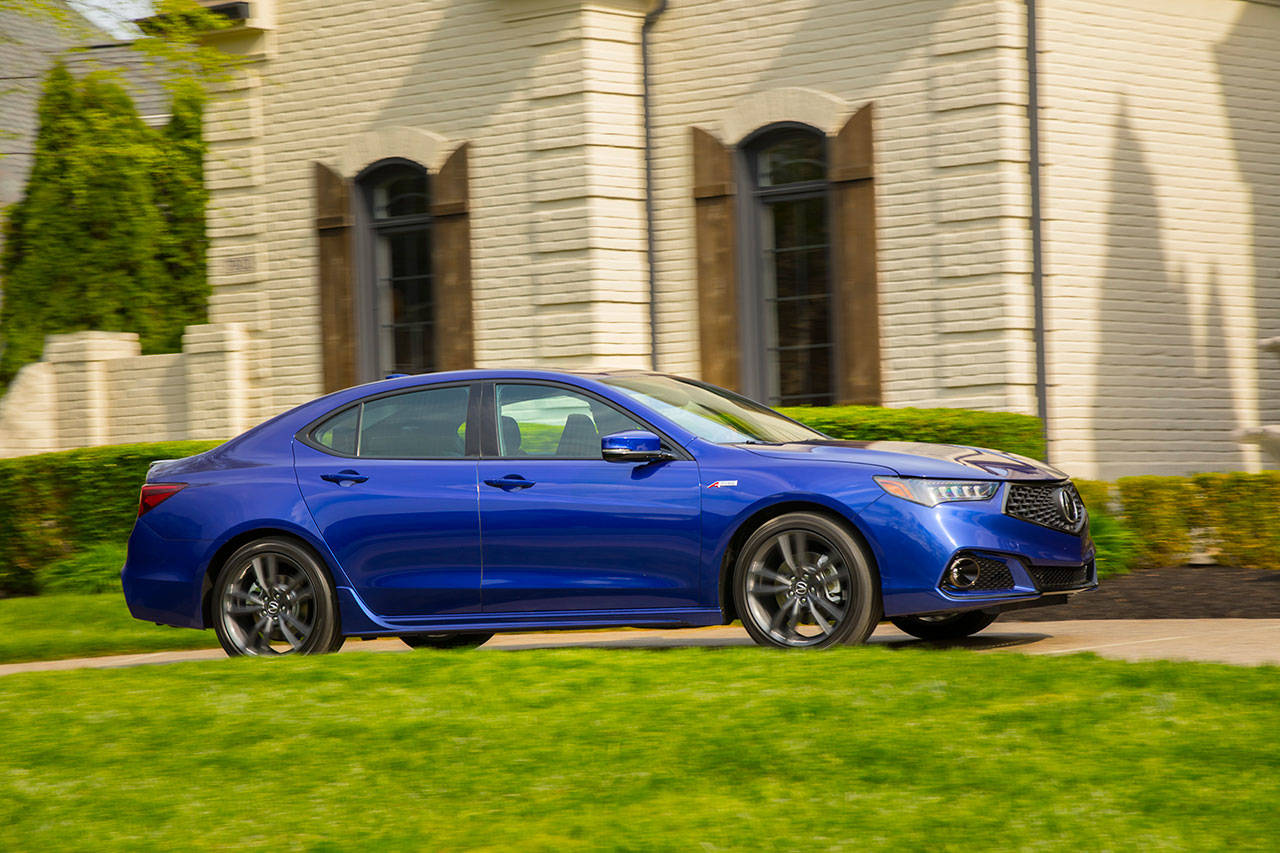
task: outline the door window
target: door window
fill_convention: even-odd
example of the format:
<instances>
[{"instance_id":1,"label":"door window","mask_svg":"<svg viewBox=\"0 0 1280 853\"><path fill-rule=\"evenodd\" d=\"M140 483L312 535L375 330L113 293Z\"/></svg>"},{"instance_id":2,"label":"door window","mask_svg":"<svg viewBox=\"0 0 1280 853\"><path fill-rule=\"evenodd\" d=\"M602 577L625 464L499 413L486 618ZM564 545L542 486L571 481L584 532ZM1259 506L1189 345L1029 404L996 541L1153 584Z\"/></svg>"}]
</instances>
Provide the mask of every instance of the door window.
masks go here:
<instances>
[{"instance_id":1,"label":"door window","mask_svg":"<svg viewBox=\"0 0 1280 853\"><path fill-rule=\"evenodd\" d=\"M315 443L339 453L367 458L443 459L465 457L469 390L466 385L422 390L373 399L347 409L322 423L312 431L311 438Z\"/></svg>"},{"instance_id":2,"label":"door window","mask_svg":"<svg viewBox=\"0 0 1280 853\"><path fill-rule=\"evenodd\" d=\"M496 391L499 455L505 458L544 458L601 459L600 436L627 430L647 428L613 407L587 396L560 387L540 385L499 384Z\"/></svg>"}]
</instances>

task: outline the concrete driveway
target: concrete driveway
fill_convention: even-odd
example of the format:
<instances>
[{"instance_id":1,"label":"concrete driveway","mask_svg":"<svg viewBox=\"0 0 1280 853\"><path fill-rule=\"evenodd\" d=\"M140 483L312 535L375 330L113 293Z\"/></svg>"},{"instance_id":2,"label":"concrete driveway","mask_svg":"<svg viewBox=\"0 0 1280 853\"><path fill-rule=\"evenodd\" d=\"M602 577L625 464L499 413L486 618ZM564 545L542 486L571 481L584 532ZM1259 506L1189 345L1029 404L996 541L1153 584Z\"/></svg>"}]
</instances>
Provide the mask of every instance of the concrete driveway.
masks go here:
<instances>
[{"instance_id":1,"label":"concrete driveway","mask_svg":"<svg viewBox=\"0 0 1280 853\"><path fill-rule=\"evenodd\" d=\"M1105 657L1129 660L1165 659L1207 661L1243 665L1280 664L1280 619L1199 619L1191 620L1087 620L1052 622L998 622L975 637L951 644L934 644L917 641L885 623L871 637L872 644L900 647L936 648L940 646L970 649L977 653L1013 652L1048 655L1093 652ZM683 646L711 647L752 644L739 626L694 629L555 632L498 635L480 651L538 648L594 647L603 648L665 648ZM119 667L224 658L220 650L196 650L10 664L0 665L0 676L20 672ZM398 640L386 639L370 641L348 641L342 653L410 651Z\"/></svg>"}]
</instances>

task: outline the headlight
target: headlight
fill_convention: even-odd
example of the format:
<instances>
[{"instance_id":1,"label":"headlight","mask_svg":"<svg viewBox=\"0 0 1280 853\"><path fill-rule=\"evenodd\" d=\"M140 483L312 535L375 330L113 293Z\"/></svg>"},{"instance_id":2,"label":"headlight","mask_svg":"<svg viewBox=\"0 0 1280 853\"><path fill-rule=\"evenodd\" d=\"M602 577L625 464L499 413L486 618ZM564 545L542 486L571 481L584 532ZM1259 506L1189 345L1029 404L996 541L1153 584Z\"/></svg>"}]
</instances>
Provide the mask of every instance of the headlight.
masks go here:
<instances>
[{"instance_id":1,"label":"headlight","mask_svg":"<svg viewBox=\"0 0 1280 853\"><path fill-rule=\"evenodd\" d=\"M981 501L988 500L996 494L1000 486L999 481L967 481L912 478L888 476L875 476L874 479L883 490L892 495L920 504L932 507L944 502L969 501Z\"/></svg>"}]
</instances>

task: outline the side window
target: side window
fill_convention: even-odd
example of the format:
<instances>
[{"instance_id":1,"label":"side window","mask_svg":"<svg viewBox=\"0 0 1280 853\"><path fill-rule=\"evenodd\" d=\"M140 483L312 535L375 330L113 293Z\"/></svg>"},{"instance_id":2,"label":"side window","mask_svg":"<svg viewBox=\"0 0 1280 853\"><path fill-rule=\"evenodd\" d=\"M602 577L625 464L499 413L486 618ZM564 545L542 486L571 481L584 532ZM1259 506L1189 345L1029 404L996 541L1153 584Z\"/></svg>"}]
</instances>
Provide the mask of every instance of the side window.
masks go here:
<instances>
[{"instance_id":1,"label":"side window","mask_svg":"<svg viewBox=\"0 0 1280 853\"><path fill-rule=\"evenodd\" d=\"M359 457L388 458L464 458L469 392L468 386L417 391L371 400L363 404L357 450Z\"/></svg>"},{"instance_id":2,"label":"side window","mask_svg":"<svg viewBox=\"0 0 1280 853\"><path fill-rule=\"evenodd\" d=\"M600 436L626 430L645 428L641 424L614 408L581 394L558 387L537 385L499 384L496 391L499 449L501 457L601 459Z\"/></svg>"},{"instance_id":3,"label":"side window","mask_svg":"<svg viewBox=\"0 0 1280 853\"><path fill-rule=\"evenodd\" d=\"M324 447L346 455L356 455L356 442L360 410L360 404L349 408L330 418L312 431L312 439Z\"/></svg>"}]
</instances>

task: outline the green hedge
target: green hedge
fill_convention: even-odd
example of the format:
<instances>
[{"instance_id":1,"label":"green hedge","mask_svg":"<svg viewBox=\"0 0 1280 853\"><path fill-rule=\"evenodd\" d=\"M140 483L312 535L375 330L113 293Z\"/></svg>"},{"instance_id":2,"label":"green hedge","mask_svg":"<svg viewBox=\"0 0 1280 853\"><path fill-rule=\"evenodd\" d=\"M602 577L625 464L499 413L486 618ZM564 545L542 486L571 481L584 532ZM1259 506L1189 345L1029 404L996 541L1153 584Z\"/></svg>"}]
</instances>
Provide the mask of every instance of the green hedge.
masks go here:
<instances>
[{"instance_id":1,"label":"green hedge","mask_svg":"<svg viewBox=\"0 0 1280 853\"><path fill-rule=\"evenodd\" d=\"M135 519L140 486L151 461L194 455L216 446L218 442L190 441L108 446L0 460L0 479L6 486L0 493L0 596L39 593L42 573L49 567L99 543L124 543Z\"/></svg>"},{"instance_id":2,"label":"green hedge","mask_svg":"<svg viewBox=\"0 0 1280 853\"><path fill-rule=\"evenodd\" d=\"M1083 481L1077 483L1091 514L1095 539L1099 547L1099 570L1103 570L1104 539L1112 537L1107 547L1129 553L1129 568L1154 568L1185 563L1196 552L1206 553L1218 563L1247 568L1280 569L1280 472L1250 473L1203 473L1187 477L1153 476L1125 477L1113 485Z\"/></svg>"},{"instance_id":3,"label":"green hedge","mask_svg":"<svg viewBox=\"0 0 1280 853\"><path fill-rule=\"evenodd\" d=\"M1001 412L987 412L959 409L883 408L851 405L830 407L799 407L778 409L783 413L834 438L865 441L894 440L944 443L974 446L1011 452L1035 459L1043 459L1045 450L1041 421L1033 416Z\"/></svg>"}]
</instances>

